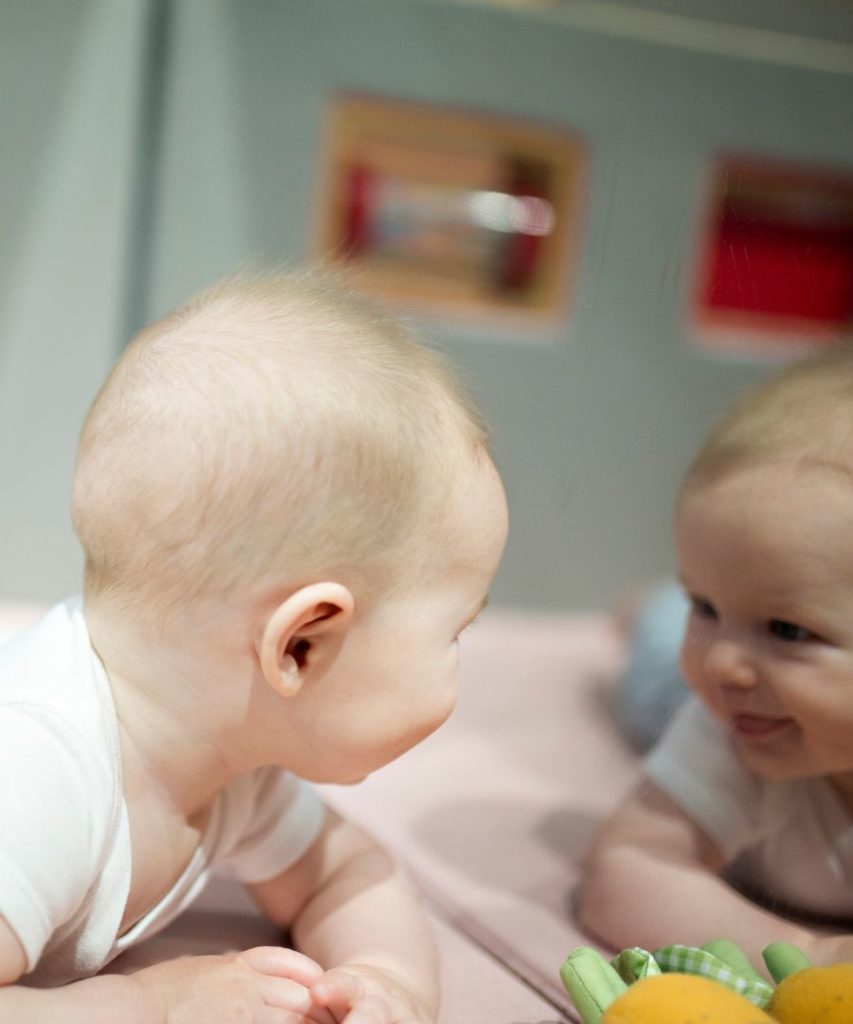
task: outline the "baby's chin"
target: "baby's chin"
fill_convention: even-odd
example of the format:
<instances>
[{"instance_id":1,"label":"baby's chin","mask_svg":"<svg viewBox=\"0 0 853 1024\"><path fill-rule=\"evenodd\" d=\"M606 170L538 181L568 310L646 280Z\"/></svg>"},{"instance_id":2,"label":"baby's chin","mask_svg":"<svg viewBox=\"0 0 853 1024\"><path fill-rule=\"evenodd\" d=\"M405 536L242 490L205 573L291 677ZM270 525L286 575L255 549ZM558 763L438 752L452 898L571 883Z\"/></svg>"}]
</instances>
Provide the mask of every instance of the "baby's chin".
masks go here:
<instances>
[{"instance_id":1,"label":"baby's chin","mask_svg":"<svg viewBox=\"0 0 853 1024\"><path fill-rule=\"evenodd\" d=\"M768 781L783 782L820 777L826 773L798 758L792 758L790 752L776 751L765 748L752 747L747 744L736 742L737 749L744 764L757 776Z\"/></svg>"},{"instance_id":2,"label":"baby's chin","mask_svg":"<svg viewBox=\"0 0 853 1024\"><path fill-rule=\"evenodd\" d=\"M805 777L803 772L782 764L769 763L764 759L758 759L742 753L742 759L753 774L764 780L772 782L780 782L793 781Z\"/></svg>"}]
</instances>

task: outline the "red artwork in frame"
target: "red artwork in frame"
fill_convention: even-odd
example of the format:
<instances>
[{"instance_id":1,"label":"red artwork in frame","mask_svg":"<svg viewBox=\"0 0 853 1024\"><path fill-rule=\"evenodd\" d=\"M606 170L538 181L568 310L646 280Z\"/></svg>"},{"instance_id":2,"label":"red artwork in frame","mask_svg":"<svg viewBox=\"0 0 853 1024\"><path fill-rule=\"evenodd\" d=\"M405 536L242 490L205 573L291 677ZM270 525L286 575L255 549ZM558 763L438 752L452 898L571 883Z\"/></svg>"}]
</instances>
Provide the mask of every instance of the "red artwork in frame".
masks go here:
<instances>
[{"instance_id":1,"label":"red artwork in frame","mask_svg":"<svg viewBox=\"0 0 853 1024\"><path fill-rule=\"evenodd\" d=\"M853 328L853 174L743 158L721 160L715 180L697 291L699 325L712 329L708 336L714 346L726 347L726 332L748 338L752 346L784 344L785 340L818 344L835 341Z\"/></svg>"}]
</instances>

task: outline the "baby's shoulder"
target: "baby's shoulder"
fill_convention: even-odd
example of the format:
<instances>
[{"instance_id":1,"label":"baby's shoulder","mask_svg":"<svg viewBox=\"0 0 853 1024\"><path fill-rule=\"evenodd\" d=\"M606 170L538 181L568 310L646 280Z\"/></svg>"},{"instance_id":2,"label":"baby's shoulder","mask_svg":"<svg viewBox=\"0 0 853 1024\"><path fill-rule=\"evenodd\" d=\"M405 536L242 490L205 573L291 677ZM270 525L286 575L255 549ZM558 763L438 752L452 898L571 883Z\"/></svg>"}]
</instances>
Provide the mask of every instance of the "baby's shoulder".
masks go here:
<instances>
[{"instance_id":1,"label":"baby's shoulder","mask_svg":"<svg viewBox=\"0 0 853 1024\"><path fill-rule=\"evenodd\" d=\"M111 698L103 667L91 646L79 599L71 599L56 606L39 619L0 644L0 708L16 708L36 718L59 720L66 723L69 731L89 733L89 739L96 747L106 725L107 739L110 729Z\"/></svg>"},{"instance_id":2,"label":"baby's shoulder","mask_svg":"<svg viewBox=\"0 0 853 1024\"><path fill-rule=\"evenodd\" d=\"M90 645L79 602L71 601L58 605L38 621L0 645L0 757L6 778L15 778L19 786L31 781L36 799L50 801L60 793L63 800L95 805L100 795L113 806L120 770L115 715L105 674Z\"/></svg>"}]
</instances>

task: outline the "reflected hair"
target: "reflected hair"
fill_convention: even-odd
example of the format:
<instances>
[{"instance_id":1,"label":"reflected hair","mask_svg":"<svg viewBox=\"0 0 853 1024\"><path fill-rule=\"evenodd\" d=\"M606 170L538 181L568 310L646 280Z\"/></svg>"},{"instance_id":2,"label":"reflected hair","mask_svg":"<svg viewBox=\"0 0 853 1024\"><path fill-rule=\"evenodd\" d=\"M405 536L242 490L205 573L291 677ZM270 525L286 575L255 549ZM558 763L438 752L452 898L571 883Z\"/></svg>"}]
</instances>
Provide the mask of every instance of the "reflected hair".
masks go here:
<instances>
[{"instance_id":1,"label":"reflected hair","mask_svg":"<svg viewBox=\"0 0 853 1024\"><path fill-rule=\"evenodd\" d=\"M821 466L853 476L853 344L845 342L793 363L743 395L717 425L687 471L681 490L713 481L734 471L772 462L783 462Z\"/></svg>"}]
</instances>

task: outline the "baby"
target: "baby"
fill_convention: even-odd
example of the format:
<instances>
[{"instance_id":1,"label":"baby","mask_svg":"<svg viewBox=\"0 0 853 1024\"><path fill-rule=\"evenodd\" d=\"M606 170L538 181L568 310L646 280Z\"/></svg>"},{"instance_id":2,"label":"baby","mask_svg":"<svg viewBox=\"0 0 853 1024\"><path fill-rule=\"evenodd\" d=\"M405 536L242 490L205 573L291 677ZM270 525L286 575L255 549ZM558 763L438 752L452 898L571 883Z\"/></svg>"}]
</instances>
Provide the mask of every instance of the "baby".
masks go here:
<instances>
[{"instance_id":1,"label":"baby","mask_svg":"<svg viewBox=\"0 0 853 1024\"><path fill-rule=\"evenodd\" d=\"M64 602L0 649L0 1022L127 1024L300 1024L419 1024L436 1019L437 990L434 946L416 899L398 867L372 840L325 808L309 783L354 783L417 744L446 720L456 701L458 637L483 606L506 539L505 494L487 450L485 430L442 359L320 275L305 273L229 280L144 330L126 350L95 400L82 430L73 493L73 520L86 557L84 597ZM182 958L125 975L96 974L124 949L162 929L190 903L214 871L245 883L265 915L290 932L299 951L264 946L234 956Z\"/></svg>"},{"instance_id":2,"label":"baby","mask_svg":"<svg viewBox=\"0 0 853 1024\"><path fill-rule=\"evenodd\" d=\"M699 944L718 936L736 940L755 961L768 943L781 939L801 945L817 964L853 958L853 431L853 347L837 347L786 369L744 397L716 429L688 471L676 504L676 539L681 581L691 603L680 665L693 693L645 763L645 779L605 826L593 847L579 905L583 925L614 947L637 945L650 949L672 942Z\"/></svg>"}]
</instances>

